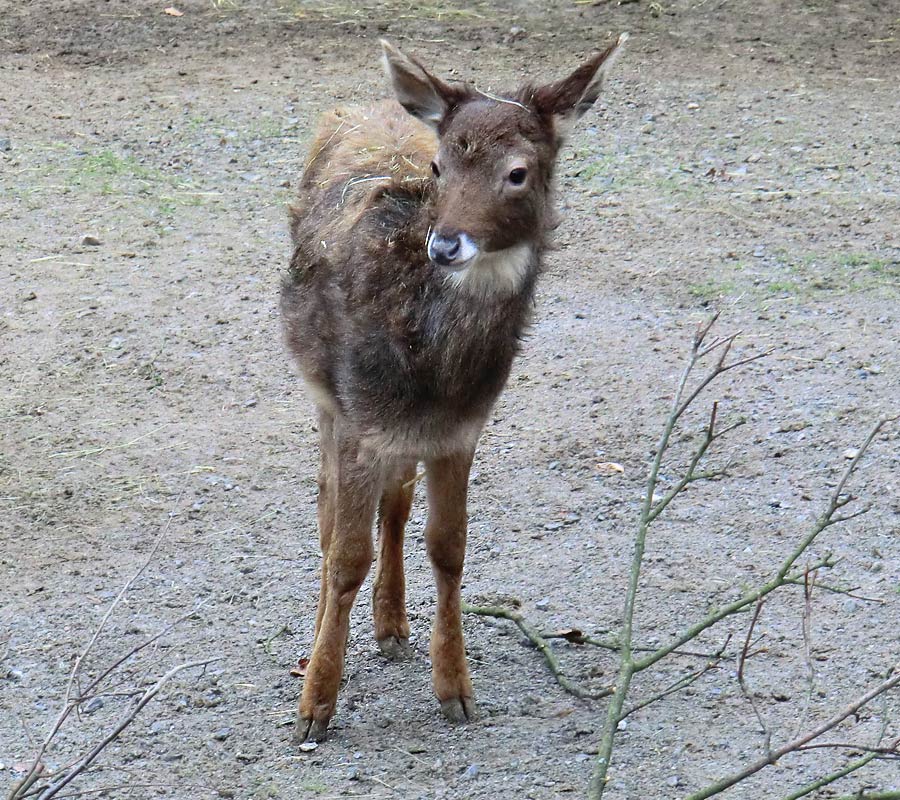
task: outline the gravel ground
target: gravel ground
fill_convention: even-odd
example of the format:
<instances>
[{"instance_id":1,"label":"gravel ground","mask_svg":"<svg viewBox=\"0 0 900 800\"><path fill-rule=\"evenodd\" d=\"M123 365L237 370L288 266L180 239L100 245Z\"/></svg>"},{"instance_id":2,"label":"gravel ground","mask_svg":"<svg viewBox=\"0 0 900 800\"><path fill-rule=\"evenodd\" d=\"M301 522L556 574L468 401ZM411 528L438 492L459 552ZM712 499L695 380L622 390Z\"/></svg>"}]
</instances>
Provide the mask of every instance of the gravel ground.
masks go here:
<instances>
[{"instance_id":1,"label":"gravel ground","mask_svg":"<svg viewBox=\"0 0 900 800\"><path fill-rule=\"evenodd\" d=\"M721 381L687 419L661 477L671 486L716 399L722 421L747 421L716 448L711 463L734 462L728 479L692 486L651 531L635 634L645 646L665 642L709 610L762 582L811 525L848 460L877 417L900 412L900 226L899 98L900 8L894 1L610 3L338 4L188 0L166 15L163 2L44 0L5 7L0 18L0 414L4 420L0 472L0 783L13 785L60 707L71 664L130 574L153 557L109 622L85 669L92 674L201 602L201 609L117 671L113 693L148 686L173 665L213 657L219 662L179 674L67 792L105 789L107 798L583 798L607 706L567 696L523 637L507 622L467 615L465 626L481 720L463 728L444 724L431 693L426 647L434 594L422 543L421 497L408 530L407 564L414 658L401 664L382 660L373 642L367 584L354 611L345 682L330 740L311 754L299 754L289 735L300 685L289 671L309 651L318 589L314 414L282 346L276 309L278 282L290 256L285 211L317 113L337 103L385 96L376 39L386 34L449 77L474 77L483 88L512 86L527 76L558 77L615 30L634 34L600 105L584 119L561 161L559 201L565 218L539 292L535 325L475 458L464 598L471 603L512 602L541 630L576 628L597 636L617 629L646 469L695 326L718 308L721 332L742 331L737 354L774 353ZM746 675L775 744L823 719L880 679L900 657L900 440L896 423L877 437L851 488L870 513L828 531L807 555L810 563L830 551L840 562L821 580L854 594L817 591L811 605L809 659L804 653L802 588L780 592L762 610ZM759 724L736 682L736 655L750 622L745 614L702 637L695 647L714 651L732 634L724 661L683 692L632 715L622 729L606 798L681 798L764 752ZM836 747L789 757L729 792L730 799L779 799L860 752ZM108 729L130 701L111 693L72 718L43 760L51 770L73 761ZM596 689L611 683L616 662L606 651L556 640L553 648L571 679ZM867 743L900 735L897 692L836 731L831 741ZM900 788L896 761L880 761L810 797ZM689 657L668 661L636 681L635 699L650 697L698 665Z\"/></svg>"}]
</instances>

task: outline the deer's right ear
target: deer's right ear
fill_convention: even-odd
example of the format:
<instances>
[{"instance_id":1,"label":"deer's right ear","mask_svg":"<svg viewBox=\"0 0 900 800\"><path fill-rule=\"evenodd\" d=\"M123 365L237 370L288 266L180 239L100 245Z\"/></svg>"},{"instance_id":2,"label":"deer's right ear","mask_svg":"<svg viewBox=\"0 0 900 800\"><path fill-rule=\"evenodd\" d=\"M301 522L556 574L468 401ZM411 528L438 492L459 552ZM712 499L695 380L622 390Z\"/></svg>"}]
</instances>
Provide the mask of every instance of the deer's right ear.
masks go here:
<instances>
[{"instance_id":1,"label":"deer's right ear","mask_svg":"<svg viewBox=\"0 0 900 800\"><path fill-rule=\"evenodd\" d=\"M381 40L383 55L383 65L390 80L397 99L408 112L433 128L437 129L451 107L460 100L460 92L429 73L417 60L406 55L386 40Z\"/></svg>"}]
</instances>

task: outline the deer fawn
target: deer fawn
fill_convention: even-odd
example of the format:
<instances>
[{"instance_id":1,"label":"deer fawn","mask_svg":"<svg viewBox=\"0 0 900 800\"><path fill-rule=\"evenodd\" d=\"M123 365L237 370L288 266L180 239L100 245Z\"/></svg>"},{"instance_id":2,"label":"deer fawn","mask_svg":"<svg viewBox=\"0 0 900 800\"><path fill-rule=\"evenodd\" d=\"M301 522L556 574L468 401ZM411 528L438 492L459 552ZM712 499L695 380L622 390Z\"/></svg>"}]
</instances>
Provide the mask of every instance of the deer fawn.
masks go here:
<instances>
[{"instance_id":1,"label":"deer fawn","mask_svg":"<svg viewBox=\"0 0 900 800\"><path fill-rule=\"evenodd\" d=\"M298 739L322 742L334 711L342 675L351 606L373 560L372 522L378 516L378 555L373 594L375 636L381 649L391 657L405 654L410 631L405 608L403 536L411 505L418 462L425 463L428 507L425 541L437 585L437 608L430 646L434 689L447 719L463 722L475 715L461 625L460 589L467 529L467 485L477 439L509 373L529 318L548 233L555 225L552 190L555 159L571 124L595 103L606 75L626 35L557 83L525 87L508 96L492 96L464 84L448 84L383 40L384 65L398 99L365 108L341 108L323 116L290 215L294 253L282 290L281 306L287 341L318 408L321 449L318 502L318 522L323 562L314 644L299 706Z\"/></svg>"}]
</instances>

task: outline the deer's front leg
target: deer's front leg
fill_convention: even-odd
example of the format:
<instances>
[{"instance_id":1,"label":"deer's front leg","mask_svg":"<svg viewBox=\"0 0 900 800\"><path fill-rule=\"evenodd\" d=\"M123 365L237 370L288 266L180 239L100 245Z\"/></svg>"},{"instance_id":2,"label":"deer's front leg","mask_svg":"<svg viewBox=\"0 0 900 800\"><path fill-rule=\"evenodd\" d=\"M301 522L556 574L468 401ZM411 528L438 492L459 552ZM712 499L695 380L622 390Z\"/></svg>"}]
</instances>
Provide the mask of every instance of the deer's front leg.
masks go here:
<instances>
[{"instance_id":1,"label":"deer's front leg","mask_svg":"<svg viewBox=\"0 0 900 800\"><path fill-rule=\"evenodd\" d=\"M450 721L463 722L473 718L475 710L465 651L461 622L460 593L467 529L466 499L469 473L473 455L472 451L426 461L427 489L429 507L425 535L426 545L437 587L437 607L430 648L434 688L444 714Z\"/></svg>"},{"instance_id":2,"label":"deer's front leg","mask_svg":"<svg viewBox=\"0 0 900 800\"><path fill-rule=\"evenodd\" d=\"M323 741L334 711L343 670L346 645L349 629L349 614L358 591L371 565L373 553L372 530L376 504L381 490L380 472L375 465L358 463L356 445L338 441L336 445L336 459L334 496L334 524L324 567L324 595L321 599L318 629L300 700L297 736L301 741Z\"/></svg>"}]
</instances>

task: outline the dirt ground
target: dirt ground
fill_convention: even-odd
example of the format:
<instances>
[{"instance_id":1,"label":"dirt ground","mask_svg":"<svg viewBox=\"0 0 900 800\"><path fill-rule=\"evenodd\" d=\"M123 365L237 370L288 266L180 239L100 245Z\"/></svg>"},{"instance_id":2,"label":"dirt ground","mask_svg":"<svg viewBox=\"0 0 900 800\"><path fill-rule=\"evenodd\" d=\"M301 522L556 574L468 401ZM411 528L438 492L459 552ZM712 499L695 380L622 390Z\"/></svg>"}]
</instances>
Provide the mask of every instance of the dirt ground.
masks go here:
<instances>
[{"instance_id":1,"label":"dirt ground","mask_svg":"<svg viewBox=\"0 0 900 800\"><path fill-rule=\"evenodd\" d=\"M346 677L330 740L313 753L299 754L290 737L299 683L288 671L310 648L320 567L315 525L316 444L312 410L282 346L276 307L278 281L290 258L285 209L317 113L337 103L385 96L375 40L386 35L444 73L499 90L530 76L558 77L615 31L634 34L600 104L583 120L560 163L559 202L566 216L540 288L534 327L480 445L475 467L464 597L470 602L521 601L523 613L542 630L576 627L595 635L616 630L646 468L695 325L718 308L722 332L741 330L740 354L775 348L772 356L726 378L711 394L725 420L747 419L713 455L713 463L736 460L729 479L693 487L651 532L636 632L642 644L663 643L705 612L764 580L810 526L853 449L878 417L900 411L900 5L894 0L600 2L319 4L297 0L181 0L181 17L163 14L164 0L38 0L0 7L0 413L3 421L0 466L0 786L12 785L59 707L68 671L117 591L165 533L160 548L97 644L90 673L202 602L202 608L121 672L114 691L147 685L175 664L219 655L220 662L178 676L71 791L116 787L99 796L198 798L563 798L584 796L606 706L564 694L535 652L508 623L467 616L465 626L481 719L465 728L445 724L430 691L427 646L434 590L423 550L421 501L410 523L406 558L415 656L404 664L382 660L373 641L367 584L354 611ZM813 597L810 640L815 677L807 726L824 719L882 676L900 656L900 439L896 423L877 438L852 487L872 511L825 534L808 559L831 552L841 560L826 580L879 603L822 590ZM607 798L681 798L762 753L763 735L736 683L734 643L726 660L686 691L633 715L622 730ZM791 588L765 605L748 677L778 744L801 720L807 689L802 590ZM747 800L780 798L860 752L838 747L787 758L726 795ZM128 701L108 695L74 718L44 760L51 770L72 761L111 726ZM558 641L554 646L569 676L595 689L611 682L615 663L605 651ZM887 718L886 738L900 736L900 698L895 694L834 734L836 742L873 742ZM897 761L875 763L812 797L900 788ZM678 657L637 682L636 698L648 697L698 664ZM670 486L709 406L699 405L662 477ZM715 649L731 631L741 641L746 615L705 636L697 647Z\"/></svg>"}]
</instances>

